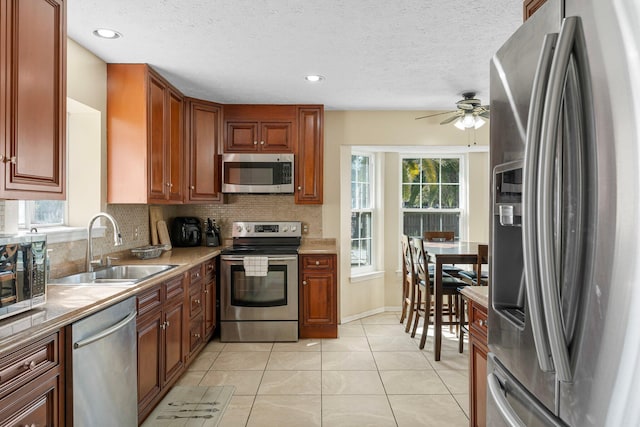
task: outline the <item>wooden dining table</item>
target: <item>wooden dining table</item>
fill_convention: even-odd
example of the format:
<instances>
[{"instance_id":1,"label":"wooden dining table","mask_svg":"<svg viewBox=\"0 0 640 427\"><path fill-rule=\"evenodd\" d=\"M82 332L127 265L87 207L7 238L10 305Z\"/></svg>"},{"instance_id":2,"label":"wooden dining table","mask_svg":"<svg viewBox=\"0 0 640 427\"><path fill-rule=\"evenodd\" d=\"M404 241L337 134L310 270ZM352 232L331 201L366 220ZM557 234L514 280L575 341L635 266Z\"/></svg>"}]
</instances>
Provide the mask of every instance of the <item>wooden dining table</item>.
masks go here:
<instances>
[{"instance_id":1,"label":"wooden dining table","mask_svg":"<svg viewBox=\"0 0 640 427\"><path fill-rule=\"evenodd\" d=\"M477 263L478 248L479 242L455 241L438 242L428 241L424 241L424 247L430 262L435 263L435 273L434 296L435 307L434 332L434 355L435 361L439 361L441 357L442 331L443 291L443 265L448 264L473 264Z\"/></svg>"}]
</instances>

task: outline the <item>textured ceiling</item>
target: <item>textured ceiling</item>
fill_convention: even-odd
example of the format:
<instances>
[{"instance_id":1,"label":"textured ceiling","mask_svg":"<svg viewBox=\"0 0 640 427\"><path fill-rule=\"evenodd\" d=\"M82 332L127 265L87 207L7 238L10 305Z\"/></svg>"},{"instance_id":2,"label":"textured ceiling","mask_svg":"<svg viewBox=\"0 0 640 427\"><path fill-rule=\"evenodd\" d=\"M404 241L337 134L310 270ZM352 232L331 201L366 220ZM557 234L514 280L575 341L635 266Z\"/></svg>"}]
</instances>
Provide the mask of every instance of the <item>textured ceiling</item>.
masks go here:
<instances>
[{"instance_id":1,"label":"textured ceiling","mask_svg":"<svg viewBox=\"0 0 640 427\"><path fill-rule=\"evenodd\" d=\"M107 62L149 63L186 95L227 103L317 103L334 110L452 110L463 91L475 90L484 104L488 102L490 57L522 22L522 0L273 0L68 0L68 33L71 38ZM120 31L125 37L115 40L102 40L91 34L98 26ZM327 79L311 85L302 78L308 74L321 74Z\"/></svg>"}]
</instances>

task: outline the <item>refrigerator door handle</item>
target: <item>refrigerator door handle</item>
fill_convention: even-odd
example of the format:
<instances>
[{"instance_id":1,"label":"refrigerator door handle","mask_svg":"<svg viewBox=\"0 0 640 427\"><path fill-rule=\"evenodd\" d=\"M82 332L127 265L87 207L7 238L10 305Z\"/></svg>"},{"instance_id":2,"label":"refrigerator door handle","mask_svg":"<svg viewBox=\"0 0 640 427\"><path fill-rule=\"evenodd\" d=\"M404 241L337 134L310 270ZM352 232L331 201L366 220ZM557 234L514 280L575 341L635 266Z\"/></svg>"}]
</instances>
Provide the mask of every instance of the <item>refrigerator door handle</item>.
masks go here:
<instances>
[{"instance_id":1,"label":"refrigerator door handle","mask_svg":"<svg viewBox=\"0 0 640 427\"><path fill-rule=\"evenodd\" d=\"M539 268L542 297L551 352L558 380L563 381L571 381L571 373L569 355L564 333L558 282L556 271L556 257L561 255L556 253L553 224L554 216L554 164L557 147L557 133L561 110L564 85L579 18L570 16L563 21L551 68L546 96L542 125L542 140L538 170L539 184L537 189L536 206L539 222L537 233L539 245Z\"/></svg>"},{"instance_id":2,"label":"refrigerator door handle","mask_svg":"<svg viewBox=\"0 0 640 427\"><path fill-rule=\"evenodd\" d=\"M509 403L506 397L503 389L498 378L494 373L490 373L487 378L487 383L490 394L498 409L504 421L506 421L510 427L526 427L525 423L520 419Z\"/></svg>"},{"instance_id":3,"label":"refrigerator door handle","mask_svg":"<svg viewBox=\"0 0 640 427\"><path fill-rule=\"evenodd\" d=\"M523 192L523 213L522 217L523 235L523 255L525 282L531 325L538 362L542 371L550 372L554 369L544 324L542 299L540 291L540 279L537 268L538 264L538 249L536 233L537 229L535 203L538 180L537 169L539 154L544 100L553 52L558 36L555 32L545 36L534 79L530 104L526 137L526 147L524 167Z\"/></svg>"}]
</instances>

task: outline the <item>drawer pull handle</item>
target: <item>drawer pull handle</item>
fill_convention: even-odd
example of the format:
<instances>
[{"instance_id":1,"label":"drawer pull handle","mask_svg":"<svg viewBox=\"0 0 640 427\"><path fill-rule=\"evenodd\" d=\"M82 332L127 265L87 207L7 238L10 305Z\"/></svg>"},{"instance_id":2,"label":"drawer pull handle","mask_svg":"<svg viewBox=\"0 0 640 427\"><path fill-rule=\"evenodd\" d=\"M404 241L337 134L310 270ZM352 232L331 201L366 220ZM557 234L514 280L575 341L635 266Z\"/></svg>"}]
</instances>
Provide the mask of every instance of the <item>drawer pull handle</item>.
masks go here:
<instances>
[{"instance_id":1,"label":"drawer pull handle","mask_svg":"<svg viewBox=\"0 0 640 427\"><path fill-rule=\"evenodd\" d=\"M36 368L36 364L37 365L35 360L33 360L29 362L25 361L23 365L24 369L27 369L32 371Z\"/></svg>"}]
</instances>

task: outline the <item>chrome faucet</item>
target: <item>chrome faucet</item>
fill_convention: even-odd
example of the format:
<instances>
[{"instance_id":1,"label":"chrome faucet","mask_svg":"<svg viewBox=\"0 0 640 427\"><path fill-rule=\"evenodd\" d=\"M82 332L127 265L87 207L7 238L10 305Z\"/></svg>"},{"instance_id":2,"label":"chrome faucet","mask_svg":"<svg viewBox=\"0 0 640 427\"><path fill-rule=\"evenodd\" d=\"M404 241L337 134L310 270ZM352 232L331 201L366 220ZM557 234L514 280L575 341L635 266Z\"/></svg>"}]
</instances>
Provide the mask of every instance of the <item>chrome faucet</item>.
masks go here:
<instances>
[{"instance_id":1,"label":"chrome faucet","mask_svg":"<svg viewBox=\"0 0 640 427\"><path fill-rule=\"evenodd\" d=\"M92 228L95 221L97 219L100 217L104 217L110 221L113 227L114 231L114 245L118 246L122 245L122 237L120 232L119 227L115 219L108 213L100 212L91 218L88 224L88 237L87 250L86 267L86 271L90 272L94 270L94 266L102 266L102 260L93 261L92 233Z\"/></svg>"}]
</instances>

